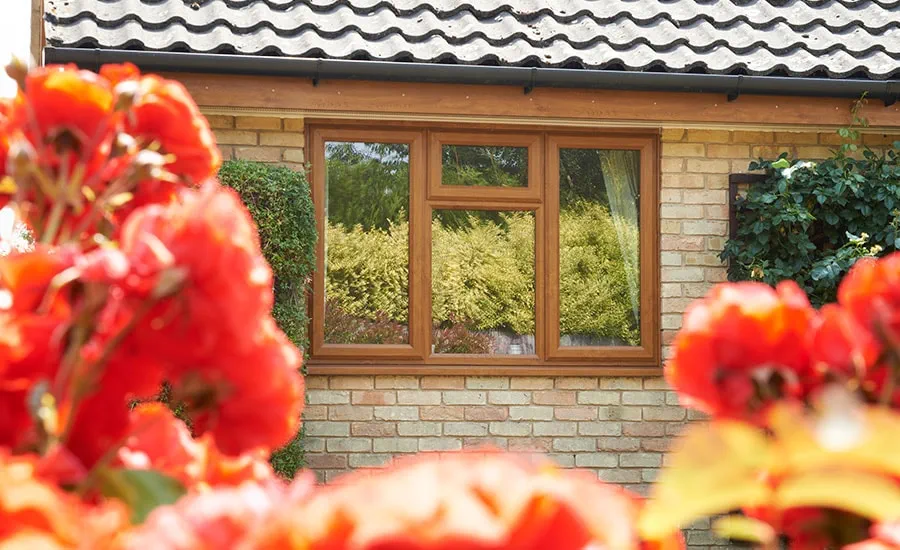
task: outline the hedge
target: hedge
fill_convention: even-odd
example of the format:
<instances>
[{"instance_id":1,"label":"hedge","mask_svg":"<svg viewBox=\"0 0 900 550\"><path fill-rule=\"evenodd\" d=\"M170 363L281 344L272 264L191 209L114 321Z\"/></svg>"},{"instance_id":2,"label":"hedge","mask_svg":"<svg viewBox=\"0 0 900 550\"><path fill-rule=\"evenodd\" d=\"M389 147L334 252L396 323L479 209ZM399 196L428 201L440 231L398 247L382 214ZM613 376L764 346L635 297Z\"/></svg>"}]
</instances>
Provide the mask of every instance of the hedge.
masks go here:
<instances>
[{"instance_id":1,"label":"hedge","mask_svg":"<svg viewBox=\"0 0 900 550\"><path fill-rule=\"evenodd\" d=\"M262 250L273 271L275 301L272 314L280 327L295 344L302 348L306 346L308 321L305 297L315 264L316 231L313 205L305 173L282 167L246 161L226 161L219 172L220 181L238 192L258 227ZM271 461L277 473L290 478L303 464L302 431L292 442L272 455Z\"/></svg>"},{"instance_id":2,"label":"hedge","mask_svg":"<svg viewBox=\"0 0 900 550\"><path fill-rule=\"evenodd\" d=\"M467 220L435 220L432 224L432 320L437 324L462 320L478 330L511 329L520 334L534 334L534 221L532 215L524 213L502 213L497 220L469 216ZM613 219L607 208L598 204L585 202L561 211L560 274L564 284L560 294L561 329L564 334L584 335L634 344L639 342L638 322L632 311L625 266ZM366 232L361 226L349 227L330 223L327 229L328 249L328 276L326 282L326 295L343 313L378 322L406 323L408 308L408 224L402 221L386 229L372 228ZM626 241L637 247L638 228L623 221L619 225L626 228Z\"/></svg>"}]
</instances>

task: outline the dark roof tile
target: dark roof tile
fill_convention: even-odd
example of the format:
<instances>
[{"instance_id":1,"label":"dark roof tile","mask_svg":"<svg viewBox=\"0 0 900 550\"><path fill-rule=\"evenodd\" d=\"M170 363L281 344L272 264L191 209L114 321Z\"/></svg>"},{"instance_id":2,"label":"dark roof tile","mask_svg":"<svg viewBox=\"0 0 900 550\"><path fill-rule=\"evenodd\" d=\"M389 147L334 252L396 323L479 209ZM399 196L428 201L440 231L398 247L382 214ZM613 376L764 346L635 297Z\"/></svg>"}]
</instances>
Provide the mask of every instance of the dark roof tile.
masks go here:
<instances>
[{"instance_id":1,"label":"dark roof tile","mask_svg":"<svg viewBox=\"0 0 900 550\"><path fill-rule=\"evenodd\" d=\"M900 0L523 0L512 5L485 0L245 0L47 0L47 39L53 46L276 55L286 56L555 67L658 69L719 74L865 76L878 80L900 76Z\"/></svg>"}]
</instances>

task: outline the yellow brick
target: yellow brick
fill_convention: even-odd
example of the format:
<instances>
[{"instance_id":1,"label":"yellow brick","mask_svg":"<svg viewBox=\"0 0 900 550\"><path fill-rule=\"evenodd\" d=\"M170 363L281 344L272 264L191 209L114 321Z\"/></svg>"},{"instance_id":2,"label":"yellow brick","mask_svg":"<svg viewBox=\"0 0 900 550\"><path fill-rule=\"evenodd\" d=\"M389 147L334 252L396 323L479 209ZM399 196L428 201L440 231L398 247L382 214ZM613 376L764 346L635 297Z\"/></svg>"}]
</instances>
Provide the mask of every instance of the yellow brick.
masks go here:
<instances>
[{"instance_id":1,"label":"yellow brick","mask_svg":"<svg viewBox=\"0 0 900 550\"><path fill-rule=\"evenodd\" d=\"M662 143L662 157L701 157L705 156L705 144L674 143Z\"/></svg>"},{"instance_id":2,"label":"yellow brick","mask_svg":"<svg viewBox=\"0 0 900 550\"><path fill-rule=\"evenodd\" d=\"M788 132L776 132L775 139L777 144L816 144L818 141L818 135L814 133Z\"/></svg>"},{"instance_id":3,"label":"yellow brick","mask_svg":"<svg viewBox=\"0 0 900 550\"><path fill-rule=\"evenodd\" d=\"M294 147L303 147L305 142L303 133L289 133L285 132L271 133L264 132L260 134L260 144L263 145L277 146Z\"/></svg>"},{"instance_id":4,"label":"yellow brick","mask_svg":"<svg viewBox=\"0 0 900 550\"><path fill-rule=\"evenodd\" d=\"M662 174L662 188L702 188L704 185L704 176L700 175L674 174Z\"/></svg>"},{"instance_id":5,"label":"yellow brick","mask_svg":"<svg viewBox=\"0 0 900 550\"><path fill-rule=\"evenodd\" d=\"M758 131L736 131L733 132L732 143L738 143L761 144L774 142L774 132Z\"/></svg>"},{"instance_id":6,"label":"yellow brick","mask_svg":"<svg viewBox=\"0 0 900 550\"><path fill-rule=\"evenodd\" d=\"M276 162L281 160L281 149L277 148L261 147L235 147L235 157L238 159L248 160L264 162Z\"/></svg>"},{"instance_id":7,"label":"yellow brick","mask_svg":"<svg viewBox=\"0 0 900 550\"><path fill-rule=\"evenodd\" d=\"M306 172L307 168L307 165L301 163L285 162L278 162L277 165L299 172Z\"/></svg>"},{"instance_id":8,"label":"yellow brick","mask_svg":"<svg viewBox=\"0 0 900 550\"><path fill-rule=\"evenodd\" d=\"M666 234L681 234L681 222L678 220L661 220L661 233Z\"/></svg>"},{"instance_id":9,"label":"yellow brick","mask_svg":"<svg viewBox=\"0 0 900 550\"><path fill-rule=\"evenodd\" d=\"M305 157L304 150L300 148L294 149L288 149L284 151L284 155L283 160L290 162L301 163L305 162Z\"/></svg>"},{"instance_id":10,"label":"yellow brick","mask_svg":"<svg viewBox=\"0 0 900 550\"><path fill-rule=\"evenodd\" d=\"M232 160L234 157L233 146L227 146L219 145L218 148L223 160Z\"/></svg>"},{"instance_id":11,"label":"yellow brick","mask_svg":"<svg viewBox=\"0 0 900 550\"><path fill-rule=\"evenodd\" d=\"M750 153L750 147L747 145L741 145L737 144L733 145L711 144L707 146L707 156L715 158L748 158Z\"/></svg>"},{"instance_id":12,"label":"yellow brick","mask_svg":"<svg viewBox=\"0 0 900 550\"><path fill-rule=\"evenodd\" d=\"M705 217L708 219L725 220L730 219L730 213L726 205L706 205L704 208Z\"/></svg>"},{"instance_id":13,"label":"yellow brick","mask_svg":"<svg viewBox=\"0 0 900 550\"><path fill-rule=\"evenodd\" d=\"M835 132L831 132L829 133L823 133L819 134L819 144L826 145L840 145L851 141L840 136Z\"/></svg>"},{"instance_id":14,"label":"yellow brick","mask_svg":"<svg viewBox=\"0 0 900 550\"><path fill-rule=\"evenodd\" d=\"M799 146L797 149L797 157L805 159L823 159L831 157L833 154L832 148L824 146Z\"/></svg>"},{"instance_id":15,"label":"yellow brick","mask_svg":"<svg viewBox=\"0 0 900 550\"><path fill-rule=\"evenodd\" d=\"M729 173L730 169L730 164L728 160L705 159L686 159L686 171L690 173Z\"/></svg>"},{"instance_id":16,"label":"yellow brick","mask_svg":"<svg viewBox=\"0 0 900 550\"><path fill-rule=\"evenodd\" d=\"M682 191L679 189L674 189L668 188L666 189L662 189L660 197L660 201L663 203L679 203L683 201L682 195Z\"/></svg>"},{"instance_id":17,"label":"yellow brick","mask_svg":"<svg viewBox=\"0 0 900 550\"><path fill-rule=\"evenodd\" d=\"M793 156L794 147L783 145L770 145L766 146L754 146L751 151L751 157L754 159L760 158L769 159L777 158L782 152L787 152L789 157Z\"/></svg>"},{"instance_id":18,"label":"yellow brick","mask_svg":"<svg viewBox=\"0 0 900 550\"><path fill-rule=\"evenodd\" d=\"M277 130L281 130L281 119L272 117L237 116L236 119L236 128L241 129Z\"/></svg>"},{"instance_id":19,"label":"yellow brick","mask_svg":"<svg viewBox=\"0 0 900 550\"><path fill-rule=\"evenodd\" d=\"M665 173L679 173L683 172L684 168L684 160L680 158L663 158L661 164L661 171Z\"/></svg>"},{"instance_id":20,"label":"yellow brick","mask_svg":"<svg viewBox=\"0 0 900 550\"><path fill-rule=\"evenodd\" d=\"M892 145L894 141L900 140L900 136L888 134L865 134L862 136L864 144L872 146L877 145Z\"/></svg>"},{"instance_id":21,"label":"yellow brick","mask_svg":"<svg viewBox=\"0 0 900 550\"><path fill-rule=\"evenodd\" d=\"M253 145L257 144L257 133L253 131L229 130L218 130L214 132L217 143L231 145Z\"/></svg>"},{"instance_id":22,"label":"yellow brick","mask_svg":"<svg viewBox=\"0 0 900 550\"><path fill-rule=\"evenodd\" d=\"M661 136L662 141L667 142L675 142L680 141L684 138L685 134L685 130L680 128L663 128Z\"/></svg>"},{"instance_id":23,"label":"yellow brick","mask_svg":"<svg viewBox=\"0 0 900 550\"><path fill-rule=\"evenodd\" d=\"M687 141L690 142L713 143L728 143L730 139L730 132L726 130L697 130L691 129L687 131Z\"/></svg>"},{"instance_id":24,"label":"yellow brick","mask_svg":"<svg viewBox=\"0 0 900 550\"><path fill-rule=\"evenodd\" d=\"M729 176L726 174L708 174L704 176L705 182L705 187L708 189L727 189L729 185Z\"/></svg>"},{"instance_id":25,"label":"yellow brick","mask_svg":"<svg viewBox=\"0 0 900 550\"><path fill-rule=\"evenodd\" d=\"M221 128L225 129L234 127L234 117L225 115L210 115L206 117L210 127L214 129Z\"/></svg>"},{"instance_id":26,"label":"yellow brick","mask_svg":"<svg viewBox=\"0 0 900 550\"><path fill-rule=\"evenodd\" d=\"M284 129L287 131L304 131L304 124L305 120L302 118L288 118L283 120Z\"/></svg>"}]
</instances>

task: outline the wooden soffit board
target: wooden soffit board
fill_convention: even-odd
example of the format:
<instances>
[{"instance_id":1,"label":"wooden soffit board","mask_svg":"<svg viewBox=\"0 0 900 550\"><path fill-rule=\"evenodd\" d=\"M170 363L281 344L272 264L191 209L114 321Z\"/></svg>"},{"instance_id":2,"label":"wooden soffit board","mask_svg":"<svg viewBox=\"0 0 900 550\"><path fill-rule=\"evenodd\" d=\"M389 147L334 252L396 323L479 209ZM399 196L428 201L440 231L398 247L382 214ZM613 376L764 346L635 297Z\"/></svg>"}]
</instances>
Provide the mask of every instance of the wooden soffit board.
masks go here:
<instances>
[{"instance_id":1,"label":"wooden soffit board","mask_svg":"<svg viewBox=\"0 0 900 550\"><path fill-rule=\"evenodd\" d=\"M724 95L680 92L640 92L612 90L537 88L525 95L522 87L339 80L322 80L315 86L308 78L172 73L166 76L182 81L200 106L211 109L238 108L253 110L293 111L309 116L327 116L331 113L361 113L421 116L470 116L474 117L560 119L646 125L735 125L809 127L847 126L851 121L850 109L852 101L847 99L780 96L743 95L729 102ZM900 102L886 107L881 101L869 100L860 114L867 119L872 128L900 128Z\"/></svg>"}]
</instances>

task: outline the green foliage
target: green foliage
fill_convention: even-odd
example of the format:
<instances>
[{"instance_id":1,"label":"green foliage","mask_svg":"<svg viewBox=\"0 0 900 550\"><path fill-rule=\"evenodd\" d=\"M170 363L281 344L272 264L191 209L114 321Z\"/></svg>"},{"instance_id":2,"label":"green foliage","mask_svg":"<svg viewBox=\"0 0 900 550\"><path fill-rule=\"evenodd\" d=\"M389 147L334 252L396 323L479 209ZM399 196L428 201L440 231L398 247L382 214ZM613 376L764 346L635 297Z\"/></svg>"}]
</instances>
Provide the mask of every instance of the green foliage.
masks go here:
<instances>
[{"instance_id":1,"label":"green foliage","mask_svg":"<svg viewBox=\"0 0 900 550\"><path fill-rule=\"evenodd\" d=\"M460 186L517 187L527 186L527 149L523 147L444 145L442 153L442 184Z\"/></svg>"},{"instance_id":2,"label":"green foliage","mask_svg":"<svg viewBox=\"0 0 900 550\"><path fill-rule=\"evenodd\" d=\"M639 323L633 312L627 275L627 269L616 230L625 233L622 240L635 249L639 242L639 228L620 219L618 225L605 207L596 203L582 202L560 211L560 330L562 334L585 335L622 341L631 345L640 344Z\"/></svg>"},{"instance_id":3,"label":"green foliage","mask_svg":"<svg viewBox=\"0 0 900 550\"><path fill-rule=\"evenodd\" d=\"M750 169L766 170L766 180L751 186L746 195L737 199L737 225L734 237L727 242L721 257L729 262L729 280L755 279L773 284L783 279L794 279L805 289L814 305L835 301L838 282L859 257L886 254L900 247L900 155L897 150L900 142L896 142L893 149L880 154L867 149L858 153L855 144L849 143L839 148L831 158L817 164L792 162L783 155L774 161L761 161L750 164ZM847 139L859 137L853 128L838 132Z\"/></svg>"},{"instance_id":4,"label":"green foliage","mask_svg":"<svg viewBox=\"0 0 900 550\"><path fill-rule=\"evenodd\" d=\"M327 213L329 221L351 227L358 225L365 231L375 228L387 230L391 221L395 223L406 221L409 202L409 146L405 144L393 144L329 142L326 146L327 186Z\"/></svg>"},{"instance_id":5,"label":"green foliage","mask_svg":"<svg viewBox=\"0 0 900 550\"><path fill-rule=\"evenodd\" d=\"M275 304L273 315L281 328L296 345L305 346L307 321L305 295L315 263L315 250L316 234L314 212L309 186L304 173L281 167L246 161L227 161L222 166L219 176L221 182L237 191L258 227L263 254L272 268L275 280Z\"/></svg>"},{"instance_id":6,"label":"green foliage","mask_svg":"<svg viewBox=\"0 0 900 550\"><path fill-rule=\"evenodd\" d=\"M308 321L305 297L315 263L316 226L309 185L305 174L281 167L245 161L226 161L219 172L220 181L238 192L258 227L263 254L273 269L275 301L272 314L279 326L294 343L302 348L306 346ZM274 452L270 460L276 472L290 479L303 464L302 431L287 446Z\"/></svg>"},{"instance_id":7,"label":"green foliage","mask_svg":"<svg viewBox=\"0 0 900 550\"><path fill-rule=\"evenodd\" d=\"M478 212L454 211L462 217L457 227L443 223L445 211L436 211L432 226L432 303L433 321L439 328L434 337L450 346L451 337L461 337L465 331L507 328L521 334L534 334L535 281L534 268L534 215L522 212L497 212L498 221L477 216ZM590 335L635 344L639 342L639 332L631 308L626 272L613 218L606 207L597 204L581 203L561 212L561 275L564 282L561 291L561 329L564 334ZM386 230L363 231L359 226L350 229L338 224L329 224L327 294L333 306L374 322L353 330L371 334L375 329L387 331L385 315L395 322L407 323L408 305L407 268L407 224L397 224ZM635 225L619 220L627 242L637 247L638 230ZM483 346L474 335L465 334L467 348L478 349ZM458 324L466 324L454 332L440 332Z\"/></svg>"}]
</instances>

